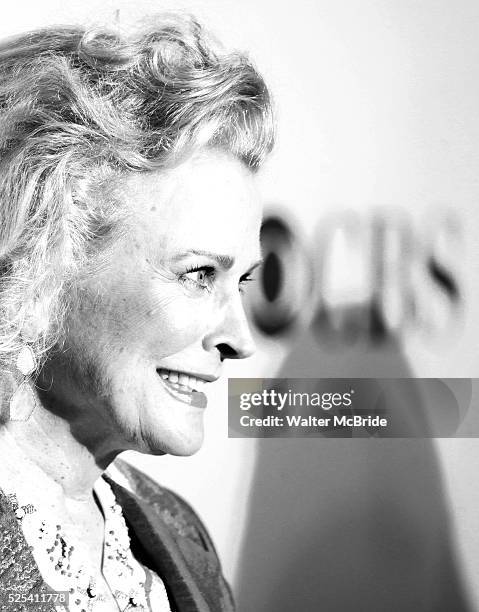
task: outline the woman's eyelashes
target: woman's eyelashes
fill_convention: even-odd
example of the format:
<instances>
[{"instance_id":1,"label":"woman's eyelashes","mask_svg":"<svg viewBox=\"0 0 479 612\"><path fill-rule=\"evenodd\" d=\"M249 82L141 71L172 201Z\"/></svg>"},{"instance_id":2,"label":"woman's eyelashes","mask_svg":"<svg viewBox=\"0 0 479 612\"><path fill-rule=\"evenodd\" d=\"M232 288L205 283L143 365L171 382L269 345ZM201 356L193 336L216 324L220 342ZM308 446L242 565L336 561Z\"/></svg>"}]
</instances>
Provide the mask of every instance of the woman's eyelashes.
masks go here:
<instances>
[{"instance_id":1,"label":"woman's eyelashes","mask_svg":"<svg viewBox=\"0 0 479 612\"><path fill-rule=\"evenodd\" d=\"M256 280L253 277L251 272L248 272L241 277L239 283L239 291L244 294L246 283Z\"/></svg>"},{"instance_id":2,"label":"woman's eyelashes","mask_svg":"<svg viewBox=\"0 0 479 612\"><path fill-rule=\"evenodd\" d=\"M197 266L199 267L188 268L179 278L180 282L194 288L201 290L211 290L216 276L216 269L212 266Z\"/></svg>"},{"instance_id":3,"label":"woman's eyelashes","mask_svg":"<svg viewBox=\"0 0 479 612\"><path fill-rule=\"evenodd\" d=\"M218 278L216 267L207 265L205 266L197 266L189 268L178 277L181 283L195 289L202 291L212 291L214 287L215 283ZM243 294L246 283L256 280L252 276L253 273L249 272L240 277L238 284L238 289Z\"/></svg>"}]
</instances>

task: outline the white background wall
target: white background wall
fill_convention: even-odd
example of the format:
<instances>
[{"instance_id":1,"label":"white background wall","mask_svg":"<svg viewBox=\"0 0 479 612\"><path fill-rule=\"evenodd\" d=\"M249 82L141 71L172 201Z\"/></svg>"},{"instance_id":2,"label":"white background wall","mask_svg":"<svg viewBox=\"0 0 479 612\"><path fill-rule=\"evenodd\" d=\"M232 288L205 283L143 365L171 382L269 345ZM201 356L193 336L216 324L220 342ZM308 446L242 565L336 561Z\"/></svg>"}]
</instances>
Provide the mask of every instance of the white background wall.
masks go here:
<instances>
[{"instance_id":1,"label":"white background wall","mask_svg":"<svg viewBox=\"0 0 479 612\"><path fill-rule=\"evenodd\" d=\"M122 24L149 12L179 7L198 14L227 45L248 50L264 74L275 96L278 114L278 145L260 180L266 202L274 202L293 213L306 240L315 224L332 208L347 207L365 215L374 206L404 207L415 221L417 234L425 237L440 207L454 208L462 222L462 239L456 265L464 296L465 309L462 326L440 342L428 340L418 333L407 336L403 350L414 373L421 376L473 377L479 374L476 346L479 335L479 208L479 4L472 0L298 0L294 3L277 0L199 0L162 2L142 0L62 1L44 0L40 2L20 1L1 8L0 36L52 23L111 22L119 9ZM135 459L164 483L182 493L198 509L212 531L229 577L240 589L241 553L251 509L250 489L261 453L256 441L227 439L226 386L218 384L207 412L208 434L204 448L193 458ZM470 595L479 610L479 581L476 570L479 559L479 494L476 487L479 452L477 440L439 440L436 445L447 508L453 523L452 532ZM382 375L395 376L394 361L367 352L365 346L357 346L333 357L319 349L311 371L280 368L293 349L302 353L300 337L274 343L258 337L260 351L249 363L229 365L229 376L272 376L277 372L315 377L338 366L337 375L354 375L358 368L345 365L362 361L364 375L377 376L376 364L381 363ZM334 469L330 478L314 482L310 474L297 475L309 489L315 484L314 496L302 490L304 508L331 494ZM270 475L277 486L297 491L286 467L284 474ZM358 461L350 447L341 446L346 457L351 452L351 467ZM293 453L303 452L298 440L289 443ZM257 590L256 609L268 609L259 603L264 594ZM337 470L338 477L347 482L349 472ZM267 571L276 571L273 556ZM310 444L307 453L317 452Z\"/></svg>"}]
</instances>

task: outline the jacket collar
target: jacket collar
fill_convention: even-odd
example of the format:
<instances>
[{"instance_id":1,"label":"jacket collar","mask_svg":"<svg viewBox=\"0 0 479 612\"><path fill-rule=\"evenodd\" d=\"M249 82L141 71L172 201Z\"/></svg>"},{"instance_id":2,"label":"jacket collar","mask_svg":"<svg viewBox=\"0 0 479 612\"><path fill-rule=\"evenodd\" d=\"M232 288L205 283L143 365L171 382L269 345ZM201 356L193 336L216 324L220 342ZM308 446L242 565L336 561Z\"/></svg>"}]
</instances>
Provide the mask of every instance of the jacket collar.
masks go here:
<instances>
[{"instance_id":1,"label":"jacket collar","mask_svg":"<svg viewBox=\"0 0 479 612\"><path fill-rule=\"evenodd\" d=\"M174 532L159 516L155 508L146 501L104 475L104 477L112 488L127 523L131 528L149 558L154 565L153 569L160 575L164 583L175 610L183 612L212 612L212 608L208 605L199 587L201 577L188 560L198 556L198 551L193 549L198 546L185 535L180 544Z\"/></svg>"}]
</instances>

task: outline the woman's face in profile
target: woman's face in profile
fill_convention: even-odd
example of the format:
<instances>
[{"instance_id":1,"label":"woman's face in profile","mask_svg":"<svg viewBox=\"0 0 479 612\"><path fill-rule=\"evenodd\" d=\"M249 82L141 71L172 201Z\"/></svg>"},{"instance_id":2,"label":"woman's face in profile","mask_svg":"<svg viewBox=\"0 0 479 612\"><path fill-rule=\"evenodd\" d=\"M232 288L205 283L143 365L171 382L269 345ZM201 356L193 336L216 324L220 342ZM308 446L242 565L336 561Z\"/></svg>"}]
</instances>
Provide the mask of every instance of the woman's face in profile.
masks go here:
<instances>
[{"instance_id":1,"label":"woman's face in profile","mask_svg":"<svg viewBox=\"0 0 479 612\"><path fill-rule=\"evenodd\" d=\"M224 153L209 151L195 156L170 171L132 174L126 180L125 195L129 213L123 235L112 247L105 264L81 283L78 301L67 318L63 351L52 357L45 367L44 380L53 380L46 395L52 406L60 406L72 423L83 421L91 425L91 434L108 451L129 448L154 453L191 454L199 448L203 439L204 387L221 375L222 358L241 358L250 355L254 348L242 304L241 289L259 258L260 204L251 173L240 161Z\"/></svg>"}]
</instances>

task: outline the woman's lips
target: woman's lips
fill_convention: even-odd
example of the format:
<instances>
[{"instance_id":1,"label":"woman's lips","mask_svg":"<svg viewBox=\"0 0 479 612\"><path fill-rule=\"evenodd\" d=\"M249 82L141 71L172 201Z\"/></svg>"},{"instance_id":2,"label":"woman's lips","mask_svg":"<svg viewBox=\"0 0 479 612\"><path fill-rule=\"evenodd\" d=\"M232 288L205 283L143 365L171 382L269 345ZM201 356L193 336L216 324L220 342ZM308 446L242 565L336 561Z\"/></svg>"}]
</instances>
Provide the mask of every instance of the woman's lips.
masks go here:
<instances>
[{"instance_id":1,"label":"woman's lips","mask_svg":"<svg viewBox=\"0 0 479 612\"><path fill-rule=\"evenodd\" d=\"M189 405L199 408L206 408L207 404L207 397L201 390L207 382L194 376L179 372L161 368L156 371L161 379L164 386L168 393L178 400Z\"/></svg>"},{"instance_id":2,"label":"woman's lips","mask_svg":"<svg viewBox=\"0 0 479 612\"><path fill-rule=\"evenodd\" d=\"M181 372L161 368L157 370L161 378L165 380L174 385L178 385L179 387L183 387L191 391L201 391L206 383L206 381L191 375L186 374Z\"/></svg>"}]
</instances>

